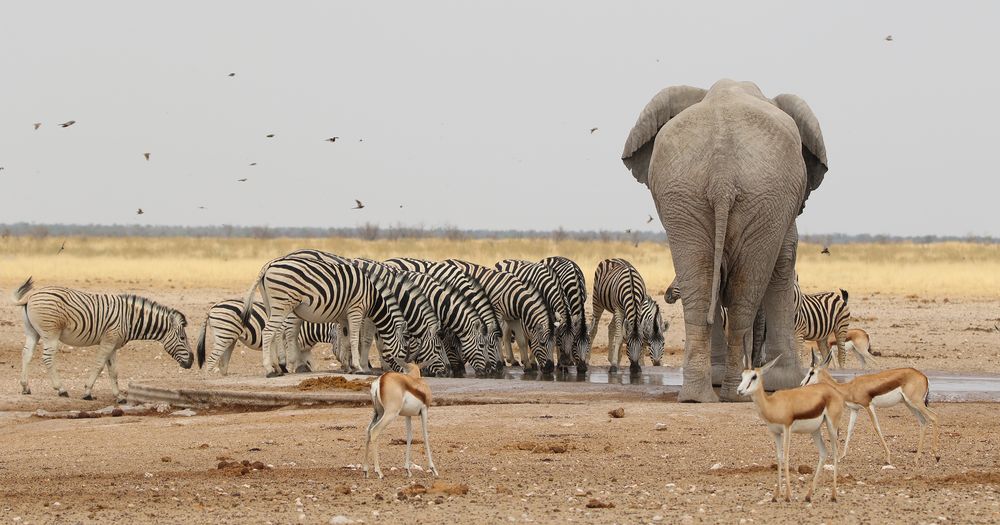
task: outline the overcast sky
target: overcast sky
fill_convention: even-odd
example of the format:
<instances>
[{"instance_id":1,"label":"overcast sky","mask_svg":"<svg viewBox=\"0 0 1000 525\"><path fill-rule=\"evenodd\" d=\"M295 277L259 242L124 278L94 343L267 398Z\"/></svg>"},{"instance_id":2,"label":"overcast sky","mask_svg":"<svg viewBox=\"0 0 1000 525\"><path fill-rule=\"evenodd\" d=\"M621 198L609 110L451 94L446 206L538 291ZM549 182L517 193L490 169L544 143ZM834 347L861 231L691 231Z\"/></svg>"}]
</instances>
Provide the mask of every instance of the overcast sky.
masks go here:
<instances>
[{"instance_id":1,"label":"overcast sky","mask_svg":"<svg viewBox=\"0 0 1000 525\"><path fill-rule=\"evenodd\" d=\"M623 143L640 110L659 89L676 83L707 87L722 77L755 81L769 97L785 92L801 95L819 116L831 169L799 220L800 233L978 234L1000 236L998 149L1000 113L997 60L1000 8L997 2L934 3L932 7L914 2L467 2L70 2L9 3L0 24L0 167L0 222L126 223L199 225L352 226L363 222L490 229L662 229L644 221L654 210L647 188L635 182L620 160ZM365 202L364 210L350 210L356 197Z\"/></svg>"}]
</instances>

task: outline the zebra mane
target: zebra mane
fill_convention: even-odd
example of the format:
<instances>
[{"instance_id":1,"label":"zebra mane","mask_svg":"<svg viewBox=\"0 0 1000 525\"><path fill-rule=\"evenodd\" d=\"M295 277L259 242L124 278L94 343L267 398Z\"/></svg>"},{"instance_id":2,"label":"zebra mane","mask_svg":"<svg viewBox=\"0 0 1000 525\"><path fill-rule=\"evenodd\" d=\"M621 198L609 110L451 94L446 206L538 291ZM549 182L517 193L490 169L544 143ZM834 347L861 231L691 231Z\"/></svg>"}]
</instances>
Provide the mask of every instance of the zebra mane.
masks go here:
<instances>
[{"instance_id":1,"label":"zebra mane","mask_svg":"<svg viewBox=\"0 0 1000 525\"><path fill-rule=\"evenodd\" d=\"M168 317L176 315L180 318L182 327L187 327L187 320L185 315L180 311L164 305L145 297L133 294L119 294L119 296L136 307L144 311L150 311L154 313L163 314Z\"/></svg>"}]
</instances>

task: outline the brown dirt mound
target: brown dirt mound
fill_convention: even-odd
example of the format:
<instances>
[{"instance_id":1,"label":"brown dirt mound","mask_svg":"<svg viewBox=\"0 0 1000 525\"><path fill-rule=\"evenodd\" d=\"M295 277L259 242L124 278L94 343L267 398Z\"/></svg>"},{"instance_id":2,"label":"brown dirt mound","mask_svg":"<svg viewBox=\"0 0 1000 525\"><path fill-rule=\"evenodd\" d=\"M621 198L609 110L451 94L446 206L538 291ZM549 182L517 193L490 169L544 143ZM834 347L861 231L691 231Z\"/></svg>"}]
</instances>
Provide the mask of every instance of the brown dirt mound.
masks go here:
<instances>
[{"instance_id":1,"label":"brown dirt mound","mask_svg":"<svg viewBox=\"0 0 1000 525\"><path fill-rule=\"evenodd\" d=\"M622 418L626 415L625 414L624 408L619 407L619 408L609 411L609 415L613 418Z\"/></svg>"},{"instance_id":2,"label":"brown dirt mound","mask_svg":"<svg viewBox=\"0 0 1000 525\"><path fill-rule=\"evenodd\" d=\"M466 495L469 491L468 485L462 484L453 484L442 481L435 481L430 487L426 487L419 483L415 483L400 490L397 494L397 498L402 500L411 497L424 494Z\"/></svg>"},{"instance_id":3,"label":"brown dirt mound","mask_svg":"<svg viewBox=\"0 0 1000 525\"><path fill-rule=\"evenodd\" d=\"M520 441L511 444L510 447L516 450L527 451L534 453L554 453L558 454L565 453L576 448L572 445L567 443L558 442L552 443L540 443L529 441Z\"/></svg>"},{"instance_id":4,"label":"brown dirt mound","mask_svg":"<svg viewBox=\"0 0 1000 525\"><path fill-rule=\"evenodd\" d=\"M334 389L342 389L356 391L368 391L371 386L372 380L349 380L340 376L323 376L321 377L315 377L306 379L299 383L298 389L302 391L312 391Z\"/></svg>"},{"instance_id":5,"label":"brown dirt mound","mask_svg":"<svg viewBox=\"0 0 1000 525\"><path fill-rule=\"evenodd\" d=\"M723 468L710 471L712 474L719 475L744 474L748 474L773 471L777 469L777 464L771 464L770 466L758 465L753 465L735 468Z\"/></svg>"}]
</instances>

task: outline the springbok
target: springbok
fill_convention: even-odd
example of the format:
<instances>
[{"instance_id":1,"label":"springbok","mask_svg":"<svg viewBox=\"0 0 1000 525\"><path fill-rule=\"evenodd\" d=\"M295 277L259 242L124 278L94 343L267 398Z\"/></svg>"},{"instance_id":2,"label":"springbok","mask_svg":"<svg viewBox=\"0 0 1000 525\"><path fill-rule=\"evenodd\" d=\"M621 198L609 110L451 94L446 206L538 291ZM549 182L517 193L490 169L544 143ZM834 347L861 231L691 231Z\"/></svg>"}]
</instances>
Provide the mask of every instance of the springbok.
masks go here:
<instances>
[{"instance_id":1,"label":"springbok","mask_svg":"<svg viewBox=\"0 0 1000 525\"><path fill-rule=\"evenodd\" d=\"M827 369L831 359L829 355L825 360L821 360L816 352L813 352L812 365L801 384L826 384L838 390L845 399L846 405L851 411L849 424L842 457L846 457L859 410L864 408L868 413L886 454L886 464L891 466L891 456L876 415L875 408L885 408L904 403L912 411L921 427L919 436L915 462L919 465L927 422L934 423L934 453L936 461L941 461L938 453L939 439L938 415L929 408L929 385L928 378L918 370L911 368L890 369L875 373L857 376L849 382L839 383L830 375Z\"/></svg>"},{"instance_id":2,"label":"springbok","mask_svg":"<svg viewBox=\"0 0 1000 525\"><path fill-rule=\"evenodd\" d=\"M791 490L789 472L789 457L790 437L792 433L811 434L819 452L819 459L811 485L804 500L810 502L828 453L822 435L822 426L825 421L829 432L833 455L833 486L830 500L836 502L837 489L838 429L845 399L836 389L824 384L811 385L767 394L764 388L763 375L780 359L780 355L761 368L752 368L749 356L744 356L745 369L742 373L742 380L737 390L740 395L751 396L775 441L778 461L778 483L771 501L776 501L782 487L782 473L784 469L785 491L785 501L791 501Z\"/></svg>"},{"instance_id":3,"label":"springbok","mask_svg":"<svg viewBox=\"0 0 1000 525\"><path fill-rule=\"evenodd\" d=\"M420 415L428 466L434 476L438 476L438 472L433 462L429 441L427 422L427 410L431 402L431 392L425 381L421 377L419 364L409 363L399 363L408 373L387 372L381 375L371 386L371 394L374 412L372 420L367 430L363 470L367 479L368 472L369 445L374 441L374 470L380 479L384 477L380 467L378 445L379 434L399 415L406 417L406 440L405 467L408 478L411 474L412 415Z\"/></svg>"}]
</instances>

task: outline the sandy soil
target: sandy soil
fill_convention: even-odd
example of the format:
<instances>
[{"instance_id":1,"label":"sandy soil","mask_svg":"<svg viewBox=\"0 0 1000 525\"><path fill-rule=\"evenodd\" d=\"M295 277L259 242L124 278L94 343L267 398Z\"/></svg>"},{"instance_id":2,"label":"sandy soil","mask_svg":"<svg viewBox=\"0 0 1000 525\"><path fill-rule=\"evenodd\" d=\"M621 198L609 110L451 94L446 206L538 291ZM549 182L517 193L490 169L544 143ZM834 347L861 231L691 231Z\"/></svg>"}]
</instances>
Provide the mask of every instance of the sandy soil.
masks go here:
<instances>
[{"instance_id":1,"label":"sandy soil","mask_svg":"<svg viewBox=\"0 0 1000 525\"><path fill-rule=\"evenodd\" d=\"M143 522L209 521L326 523L335 514L369 522L481 523L507 521L619 523L709 521L919 521L997 522L1000 484L996 406L977 404L937 404L943 420L941 464L913 468L917 426L905 408L882 410L882 425L896 459L897 470L882 470L882 455L867 420L861 419L850 456L842 468L840 503L829 503L829 474L822 479L817 504L803 504L807 478L795 482L795 503L769 503L775 480L773 445L751 404L701 406L615 397L582 405L558 404L436 407L431 411L431 439L442 482L468 485L468 494L424 494L400 500L396 495L410 484L401 470L403 447L388 442L404 436L403 423L394 424L382 441L386 480L364 480L360 471L348 466L360 463L363 431L371 416L367 408L286 409L253 413L202 412L196 417L145 416L55 421L28 415L36 409L97 409L112 403L106 375L97 381L95 402L81 401L83 378L94 362L94 349L64 349L56 361L72 397L56 398L38 357L30 364L33 396L21 396L17 380L23 336L18 313L6 303L0 313L0 409L0 521L84 523L126 519ZM926 369L1000 372L1000 334L989 331L1000 318L1000 301L860 295L850 301L858 325L870 331L883 366L913 366ZM119 366L123 389L129 380L191 378L197 371L181 370L156 344L135 342L123 350ZM243 290L197 289L144 290L132 283L122 287L182 309L190 317L192 341L209 305L218 298L238 296ZM674 351L663 364L680 365L682 337L680 305L666 307L665 315L673 324L666 342ZM236 350L230 369L233 374L259 375L259 353ZM798 435L793 443L793 465L815 466L816 452L809 438ZM245 460L274 466L241 474L241 467L217 468L218 462ZM608 410L624 407L625 418L610 419ZM587 508L589 500L614 504L614 508ZM418 472L413 481L429 487L432 481ZM323 363L336 364L325 350ZM607 359L597 351L594 363Z\"/></svg>"}]
</instances>

